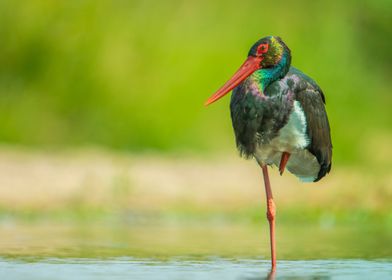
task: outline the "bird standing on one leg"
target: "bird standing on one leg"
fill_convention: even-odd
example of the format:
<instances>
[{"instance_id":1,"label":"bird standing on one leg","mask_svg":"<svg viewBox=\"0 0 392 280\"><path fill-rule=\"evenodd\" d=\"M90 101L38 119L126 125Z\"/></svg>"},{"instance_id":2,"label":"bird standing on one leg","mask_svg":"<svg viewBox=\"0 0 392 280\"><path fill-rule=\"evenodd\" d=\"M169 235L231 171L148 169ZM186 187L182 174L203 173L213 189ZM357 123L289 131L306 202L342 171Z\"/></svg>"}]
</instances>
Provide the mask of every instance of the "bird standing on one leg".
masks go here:
<instances>
[{"instance_id":1,"label":"bird standing on one leg","mask_svg":"<svg viewBox=\"0 0 392 280\"><path fill-rule=\"evenodd\" d=\"M280 175L286 169L305 182L317 182L331 170L332 147L329 124L325 108L325 97L318 85L309 77L297 69L291 66L291 54L289 49L279 37L273 36L268 36L257 41L250 50L247 59L236 73L213 95L207 101L205 105L209 105L233 90L230 107L232 122L235 134L237 146L241 154L248 158L255 158L262 169L264 179L267 202L267 216L270 227L270 233L272 272L276 270L275 229L275 208L269 179L267 165L275 165L279 167Z\"/></svg>"}]
</instances>

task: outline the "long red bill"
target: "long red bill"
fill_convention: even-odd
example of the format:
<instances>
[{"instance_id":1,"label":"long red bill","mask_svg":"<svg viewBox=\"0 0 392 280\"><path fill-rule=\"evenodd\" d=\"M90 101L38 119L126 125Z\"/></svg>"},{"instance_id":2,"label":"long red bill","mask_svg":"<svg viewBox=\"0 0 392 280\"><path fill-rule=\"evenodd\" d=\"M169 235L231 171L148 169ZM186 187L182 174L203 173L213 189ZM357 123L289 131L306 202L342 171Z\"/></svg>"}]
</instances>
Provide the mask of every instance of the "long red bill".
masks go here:
<instances>
[{"instance_id":1,"label":"long red bill","mask_svg":"<svg viewBox=\"0 0 392 280\"><path fill-rule=\"evenodd\" d=\"M206 106L216 101L221 98L237 86L255 71L259 69L260 67L260 62L262 61L262 57L257 57L249 56L246 60L232 77L217 91L205 102L205 106Z\"/></svg>"}]
</instances>

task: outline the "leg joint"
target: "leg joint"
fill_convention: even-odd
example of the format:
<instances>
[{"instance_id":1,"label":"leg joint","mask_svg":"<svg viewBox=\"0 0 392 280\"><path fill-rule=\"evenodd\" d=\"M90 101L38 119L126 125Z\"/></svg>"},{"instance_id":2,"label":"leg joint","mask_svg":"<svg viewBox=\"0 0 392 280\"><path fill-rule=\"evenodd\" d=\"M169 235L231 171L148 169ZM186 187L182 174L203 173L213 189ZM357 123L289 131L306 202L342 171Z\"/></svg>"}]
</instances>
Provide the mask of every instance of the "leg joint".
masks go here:
<instances>
[{"instance_id":1,"label":"leg joint","mask_svg":"<svg viewBox=\"0 0 392 280\"><path fill-rule=\"evenodd\" d=\"M275 204L273 200L274 199L268 199L267 202L267 219L270 221L274 221L275 219L276 213L276 209Z\"/></svg>"}]
</instances>

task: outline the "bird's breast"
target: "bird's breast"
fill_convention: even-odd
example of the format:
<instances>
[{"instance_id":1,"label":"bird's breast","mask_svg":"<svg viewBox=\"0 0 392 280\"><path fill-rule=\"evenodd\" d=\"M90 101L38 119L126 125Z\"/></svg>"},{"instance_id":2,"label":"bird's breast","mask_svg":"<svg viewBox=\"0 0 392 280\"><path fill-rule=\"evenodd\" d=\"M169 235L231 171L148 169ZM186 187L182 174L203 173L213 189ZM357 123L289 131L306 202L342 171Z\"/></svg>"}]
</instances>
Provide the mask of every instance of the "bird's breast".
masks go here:
<instances>
[{"instance_id":1,"label":"bird's breast","mask_svg":"<svg viewBox=\"0 0 392 280\"><path fill-rule=\"evenodd\" d=\"M294 97L293 92L280 88L275 88L273 93L266 91L267 95L254 90L255 82L250 79L239 85L233 92L230 105L233 128L235 133L237 146L241 154L247 157L253 157L258 144L263 143L268 143L278 135L279 130L286 125L293 107Z\"/></svg>"}]
</instances>

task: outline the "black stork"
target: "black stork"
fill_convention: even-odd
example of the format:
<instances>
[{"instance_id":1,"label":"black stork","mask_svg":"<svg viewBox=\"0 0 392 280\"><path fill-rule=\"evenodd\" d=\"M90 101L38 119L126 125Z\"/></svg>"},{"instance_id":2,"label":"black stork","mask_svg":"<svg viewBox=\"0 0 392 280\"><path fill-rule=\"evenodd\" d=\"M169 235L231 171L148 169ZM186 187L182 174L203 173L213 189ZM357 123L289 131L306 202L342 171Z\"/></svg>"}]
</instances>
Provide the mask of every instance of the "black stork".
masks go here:
<instances>
[{"instance_id":1,"label":"black stork","mask_svg":"<svg viewBox=\"0 0 392 280\"><path fill-rule=\"evenodd\" d=\"M234 130L237 146L241 155L247 158L255 158L262 169L265 187L267 204L267 218L269 222L270 232L271 257L272 271L276 271L275 228L275 215L276 211L269 179L267 166L276 165L279 169L281 176L285 169L306 182L317 182L331 170L332 147L329 124L325 108L325 97L319 86L309 77L297 69L291 66L291 51L279 36L269 36L261 39L252 46L246 60L233 76L214 94L206 101L205 105L211 104L233 90L230 106L232 123Z\"/></svg>"}]
</instances>

